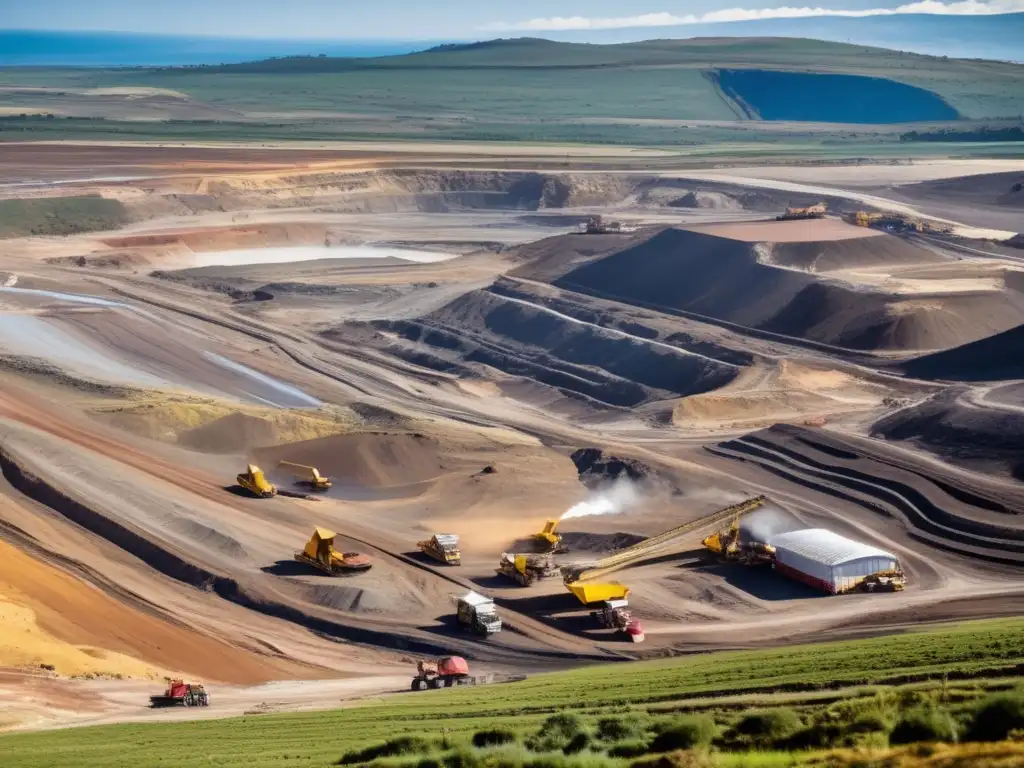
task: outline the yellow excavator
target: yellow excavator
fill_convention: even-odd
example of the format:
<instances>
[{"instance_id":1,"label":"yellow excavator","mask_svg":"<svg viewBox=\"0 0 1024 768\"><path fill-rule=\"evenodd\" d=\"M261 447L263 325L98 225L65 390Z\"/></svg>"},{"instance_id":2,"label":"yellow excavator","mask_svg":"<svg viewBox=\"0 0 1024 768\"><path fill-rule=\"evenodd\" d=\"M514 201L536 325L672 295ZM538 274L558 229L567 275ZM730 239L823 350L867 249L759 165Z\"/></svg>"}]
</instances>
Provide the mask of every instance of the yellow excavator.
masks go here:
<instances>
[{"instance_id":1,"label":"yellow excavator","mask_svg":"<svg viewBox=\"0 0 1024 768\"><path fill-rule=\"evenodd\" d=\"M538 541L544 551L554 553L561 551L562 536L555 531L560 520L553 519L547 520L542 530L538 533L534 534L534 538Z\"/></svg>"},{"instance_id":2,"label":"yellow excavator","mask_svg":"<svg viewBox=\"0 0 1024 768\"><path fill-rule=\"evenodd\" d=\"M702 546L726 561L743 563L749 565L768 564L774 560L775 548L765 542L749 541L741 541L740 517L744 514L753 511L763 505L765 497L758 497L749 504L737 509L729 527L712 534L702 540Z\"/></svg>"},{"instance_id":3,"label":"yellow excavator","mask_svg":"<svg viewBox=\"0 0 1024 768\"><path fill-rule=\"evenodd\" d=\"M260 468L253 464L249 464L245 473L239 474L236 478L238 485L253 495L260 498L270 498L275 496L277 492L276 486L269 482Z\"/></svg>"},{"instance_id":4,"label":"yellow excavator","mask_svg":"<svg viewBox=\"0 0 1024 768\"><path fill-rule=\"evenodd\" d=\"M299 478L299 482L311 486L312 490L324 491L332 487L332 481L328 478L322 476L315 467L293 463L286 461L281 461L279 467L290 472Z\"/></svg>"}]
</instances>

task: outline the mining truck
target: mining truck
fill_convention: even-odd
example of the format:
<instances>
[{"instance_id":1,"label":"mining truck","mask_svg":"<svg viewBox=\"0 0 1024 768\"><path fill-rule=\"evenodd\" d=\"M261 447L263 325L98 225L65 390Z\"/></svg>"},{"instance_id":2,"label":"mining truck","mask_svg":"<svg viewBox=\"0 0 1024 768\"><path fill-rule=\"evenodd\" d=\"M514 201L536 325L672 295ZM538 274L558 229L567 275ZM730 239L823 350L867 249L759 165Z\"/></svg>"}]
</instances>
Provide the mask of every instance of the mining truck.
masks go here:
<instances>
[{"instance_id":1,"label":"mining truck","mask_svg":"<svg viewBox=\"0 0 1024 768\"><path fill-rule=\"evenodd\" d=\"M417 666L417 673L411 680L411 690L418 691L468 685L480 685L498 682L514 682L526 679L526 675L499 675L490 673L470 675L468 663L464 658L454 657L441 657L435 661L418 661Z\"/></svg>"},{"instance_id":2,"label":"mining truck","mask_svg":"<svg viewBox=\"0 0 1024 768\"><path fill-rule=\"evenodd\" d=\"M462 597L456 599L457 617L459 624L476 633L486 637L501 631L502 623L493 600L471 591Z\"/></svg>"},{"instance_id":3,"label":"mining truck","mask_svg":"<svg viewBox=\"0 0 1024 768\"><path fill-rule=\"evenodd\" d=\"M559 573L550 554L540 555L502 553L496 572L512 579L523 586L530 586L539 580Z\"/></svg>"},{"instance_id":4,"label":"mining truck","mask_svg":"<svg viewBox=\"0 0 1024 768\"><path fill-rule=\"evenodd\" d=\"M624 224L619 221L605 221L601 215L595 215L590 217L584 222L579 225L578 232L582 234L623 234L635 232L637 227Z\"/></svg>"},{"instance_id":5,"label":"mining truck","mask_svg":"<svg viewBox=\"0 0 1024 768\"><path fill-rule=\"evenodd\" d=\"M644 641L645 635L641 622L633 617L628 607L628 601L624 599L603 601L600 611L591 612L592 617L603 627L614 629L622 634L633 643L640 643Z\"/></svg>"},{"instance_id":6,"label":"mining truck","mask_svg":"<svg viewBox=\"0 0 1024 768\"><path fill-rule=\"evenodd\" d=\"M814 205L806 207L788 207L785 213L775 217L779 221L814 219L820 219L826 216L828 208L827 203L821 202Z\"/></svg>"},{"instance_id":7,"label":"mining truck","mask_svg":"<svg viewBox=\"0 0 1024 768\"><path fill-rule=\"evenodd\" d=\"M904 591L906 584L906 577L902 570L896 570L871 574L858 582L855 591L875 593L880 592L893 592Z\"/></svg>"},{"instance_id":8,"label":"mining truck","mask_svg":"<svg viewBox=\"0 0 1024 768\"><path fill-rule=\"evenodd\" d=\"M325 491L331 488L332 484L331 480L321 475L317 468L305 465L301 465L286 461L281 461L279 467L287 470L296 476L301 484L306 485L317 491Z\"/></svg>"},{"instance_id":9,"label":"mining truck","mask_svg":"<svg viewBox=\"0 0 1024 768\"><path fill-rule=\"evenodd\" d=\"M186 683L181 680L170 680L164 694L150 696L150 706L156 708L182 705L187 707L192 706L209 706L209 697L203 685Z\"/></svg>"},{"instance_id":10,"label":"mining truck","mask_svg":"<svg viewBox=\"0 0 1024 768\"><path fill-rule=\"evenodd\" d=\"M411 690L418 691L428 688L437 689L462 684L462 680L469 678L469 666L465 659L458 657L444 657L434 661L418 661L417 666L417 675L411 680Z\"/></svg>"},{"instance_id":11,"label":"mining truck","mask_svg":"<svg viewBox=\"0 0 1024 768\"><path fill-rule=\"evenodd\" d=\"M295 553L294 560L309 565L331 576L339 576L367 570L372 566L372 561L367 556L360 553L340 553L334 550L334 540L337 534L332 531L317 527L303 550Z\"/></svg>"},{"instance_id":12,"label":"mining truck","mask_svg":"<svg viewBox=\"0 0 1024 768\"><path fill-rule=\"evenodd\" d=\"M245 473L238 474L236 478L238 485L253 495L260 498L270 498L275 496L277 492L276 487L266 479L265 475L259 467L253 464L249 464Z\"/></svg>"},{"instance_id":13,"label":"mining truck","mask_svg":"<svg viewBox=\"0 0 1024 768\"><path fill-rule=\"evenodd\" d=\"M460 538L454 534L436 534L428 540L418 542L417 546L424 553L432 558L448 565L461 565L461 553L458 546Z\"/></svg>"}]
</instances>

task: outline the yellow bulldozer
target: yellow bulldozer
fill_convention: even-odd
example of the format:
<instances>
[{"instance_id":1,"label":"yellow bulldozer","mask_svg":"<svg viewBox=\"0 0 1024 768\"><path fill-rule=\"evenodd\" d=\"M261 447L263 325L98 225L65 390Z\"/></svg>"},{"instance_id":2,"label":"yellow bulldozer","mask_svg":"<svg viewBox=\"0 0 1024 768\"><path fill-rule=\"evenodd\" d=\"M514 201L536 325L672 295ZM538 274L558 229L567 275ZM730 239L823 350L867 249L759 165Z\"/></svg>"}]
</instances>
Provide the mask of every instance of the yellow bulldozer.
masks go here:
<instances>
[{"instance_id":1,"label":"yellow bulldozer","mask_svg":"<svg viewBox=\"0 0 1024 768\"><path fill-rule=\"evenodd\" d=\"M277 494L277 490L276 486L268 481L260 468L253 464L248 464L246 473L240 473L236 478L238 485L251 494L260 498L269 498L273 497Z\"/></svg>"},{"instance_id":2,"label":"yellow bulldozer","mask_svg":"<svg viewBox=\"0 0 1024 768\"><path fill-rule=\"evenodd\" d=\"M360 553L339 553L334 548L335 532L317 527L303 550L295 553L294 557L296 561L313 567L331 576L338 576L356 572L368 570L372 565L370 558Z\"/></svg>"},{"instance_id":3,"label":"yellow bulldozer","mask_svg":"<svg viewBox=\"0 0 1024 768\"><path fill-rule=\"evenodd\" d=\"M279 467L288 471L298 477L300 483L310 486L313 490L320 491L324 491L331 488L332 484L331 480L321 475L315 467L308 466L285 461L281 461Z\"/></svg>"}]
</instances>

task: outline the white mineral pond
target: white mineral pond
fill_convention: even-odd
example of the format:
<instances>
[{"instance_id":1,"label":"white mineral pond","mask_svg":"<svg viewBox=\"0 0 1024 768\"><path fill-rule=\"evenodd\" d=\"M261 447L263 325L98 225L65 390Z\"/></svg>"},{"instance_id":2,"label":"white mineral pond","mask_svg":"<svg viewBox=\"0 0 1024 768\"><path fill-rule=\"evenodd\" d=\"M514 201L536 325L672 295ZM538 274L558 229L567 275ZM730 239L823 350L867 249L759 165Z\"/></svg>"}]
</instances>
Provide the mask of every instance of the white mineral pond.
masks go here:
<instances>
[{"instance_id":1,"label":"white mineral pond","mask_svg":"<svg viewBox=\"0 0 1024 768\"><path fill-rule=\"evenodd\" d=\"M359 246L338 246L334 247L308 246L241 249L216 252L195 253L195 267L224 266L236 266L300 262L332 259L395 259L412 263L434 263L456 258L456 254L382 246L363 245Z\"/></svg>"}]
</instances>

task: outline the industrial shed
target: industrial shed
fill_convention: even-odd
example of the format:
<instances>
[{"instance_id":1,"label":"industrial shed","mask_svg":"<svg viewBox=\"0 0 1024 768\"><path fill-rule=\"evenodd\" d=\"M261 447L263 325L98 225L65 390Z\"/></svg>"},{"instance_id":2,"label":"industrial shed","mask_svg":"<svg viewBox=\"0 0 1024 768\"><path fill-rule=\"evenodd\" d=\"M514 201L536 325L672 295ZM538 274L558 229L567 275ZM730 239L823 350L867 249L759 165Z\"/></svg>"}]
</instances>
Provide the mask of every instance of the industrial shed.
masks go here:
<instances>
[{"instance_id":1,"label":"industrial shed","mask_svg":"<svg viewBox=\"0 0 1024 768\"><path fill-rule=\"evenodd\" d=\"M894 555L878 548L857 542L825 529L804 529L772 536L769 542L776 550L775 565L777 570L805 583L833 594L849 591L856 588L866 577L900 570L899 561Z\"/></svg>"}]
</instances>

